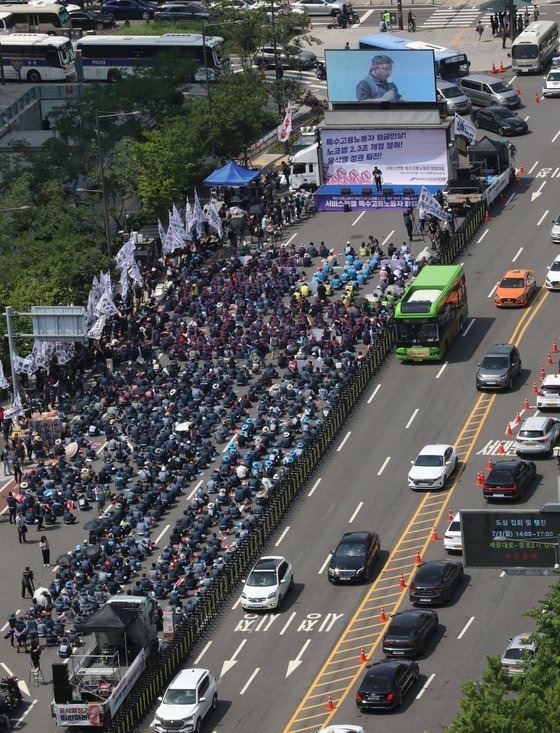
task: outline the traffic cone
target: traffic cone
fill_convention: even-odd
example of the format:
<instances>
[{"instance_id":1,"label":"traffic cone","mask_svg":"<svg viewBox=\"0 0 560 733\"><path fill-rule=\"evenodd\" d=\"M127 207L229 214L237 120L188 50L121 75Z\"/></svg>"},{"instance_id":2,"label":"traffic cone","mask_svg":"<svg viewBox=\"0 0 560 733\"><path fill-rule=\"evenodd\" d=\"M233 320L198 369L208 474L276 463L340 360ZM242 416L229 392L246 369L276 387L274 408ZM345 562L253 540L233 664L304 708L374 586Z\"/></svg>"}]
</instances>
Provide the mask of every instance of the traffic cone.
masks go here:
<instances>
[{"instance_id":1,"label":"traffic cone","mask_svg":"<svg viewBox=\"0 0 560 733\"><path fill-rule=\"evenodd\" d=\"M553 365L553 361L552 358L551 353L548 353L547 364L549 365Z\"/></svg>"},{"instance_id":2,"label":"traffic cone","mask_svg":"<svg viewBox=\"0 0 560 733\"><path fill-rule=\"evenodd\" d=\"M359 661L362 663L367 663L367 658L365 654L364 647L362 646L360 650L360 654Z\"/></svg>"},{"instance_id":3,"label":"traffic cone","mask_svg":"<svg viewBox=\"0 0 560 733\"><path fill-rule=\"evenodd\" d=\"M540 101L538 93L536 93L535 96L534 103L536 104L540 104Z\"/></svg>"},{"instance_id":4,"label":"traffic cone","mask_svg":"<svg viewBox=\"0 0 560 733\"><path fill-rule=\"evenodd\" d=\"M500 65L498 71L498 73L504 73L505 71L502 61L500 61Z\"/></svg>"},{"instance_id":5,"label":"traffic cone","mask_svg":"<svg viewBox=\"0 0 560 733\"><path fill-rule=\"evenodd\" d=\"M382 606L381 608L379 620L383 623L387 621L387 616L386 616L384 607Z\"/></svg>"},{"instance_id":6,"label":"traffic cone","mask_svg":"<svg viewBox=\"0 0 560 733\"><path fill-rule=\"evenodd\" d=\"M485 482L484 472L482 470L478 472L477 485L479 486L483 486Z\"/></svg>"},{"instance_id":7,"label":"traffic cone","mask_svg":"<svg viewBox=\"0 0 560 733\"><path fill-rule=\"evenodd\" d=\"M400 588L405 588L407 587L404 579L404 575L402 574L400 574L400 578L399 585Z\"/></svg>"},{"instance_id":8,"label":"traffic cone","mask_svg":"<svg viewBox=\"0 0 560 733\"><path fill-rule=\"evenodd\" d=\"M431 541L439 541L440 539L437 533L437 529L435 526L433 529L433 532L431 537Z\"/></svg>"},{"instance_id":9,"label":"traffic cone","mask_svg":"<svg viewBox=\"0 0 560 733\"><path fill-rule=\"evenodd\" d=\"M525 398L523 408L525 410L529 410L530 408L529 404L529 400L526 396Z\"/></svg>"},{"instance_id":10,"label":"traffic cone","mask_svg":"<svg viewBox=\"0 0 560 733\"><path fill-rule=\"evenodd\" d=\"M551 352L554 353L558 353L557 342L555 341L552 342L552 347Z\"/></svg>"},{"instance_id":11,"label":"traffic cone","mask_svg":"<svg viewBox=\"0 0 560 733\"><path fill-rule=\"evenodd\" d=\"M490 72L492 74L496 74L497 72L494 62L493 61L492 66Z\"/></svg>"},{"instance_id":12,"label":"traffic cone","mask_svg":"<svg viewBox=\"0 0 560 733\"><path fill-rule=\"evenodd\" d=\"M508 422L505 434L508 438L509 437L513 435L511 427L511 424Z\"/></svg>"},{"instance_id":13,"label":"traffic cone","mask_svg":"<svg viewBox=\"0 0 560 733\"><path fill-rule=\"evenodd\" d=\"M516 426L517 425L521 424L522 420L521 419L520 413L518 410L516 413L515 421L514 421Z\"/></svg>"},{"instance_id":14,"label":"traffic cone","mask_svg":"<svg viewBox=\"0 0 560 733\"><path fill-rule=\"evenodd\" d=\"M541 368L540 374L540 378L542 381L545 377L545 370L543 365Z\"/></svg>"},{"instance_id":15,"label":"traffic cone","mask_svg":"<svg viewBox=\"0 0 560 733\"><path fill-rule=\"evenodd\" d=\"M505 453L503 442L504 441L500 441L499 445L498 454L500 455L504 455Z\"/></svg>"},{"instance_id":16,"label":"traffic cone","mask_svg":"<svg viewBox=\"0 0 560 733\"><path fill-rule=\"evenodd\" d=\"M521 91L519 85L517 85L516 88L516 94L519 96L521 96Z\"/></svg>"},{"instance_id":17,"label":"traffic cone","mask_svg":"<svg viewBox=\"0 0 560 733\"><path fill-rule=\"evenodd\" d=\"M330 696L329 694L328 697L327 704L325 710L328 711L333 711L336 709L333 703L331 694Z\"/></svg>"},{"instance_id":18,"label":"traffic cone","mask_svg":"<svg viewBox=\"0 0 560 733\"><path fill-rule=\"evenodd\" d=\"M485 218L485 223L489 223L491 221L488 209L486 209Z\"/></svg>"},{"instance_id":19,"label":"traffic cone","mask_svg":"<svg viewBox=\"0 0 560 733\"><path fill-rule=\"evenodd\" d=\"M416 552L415 561L415 565L417 566L423 563L422 562L421 556L419 551Z\"/></svg>"},{"instance_id":20,"label":"traffic cone","mask_svg":"<svg viewBox=\"0 0 560 733\"><path fill-rule=\"evenodd\" d=\"M538 390L537 386L536 381L534 381L532 391L533 394L538 394ZM540 378L545 378L543 377L542 377Z\"/></svg>"},{"instance_id":21,"label":"traffic cone","mask_svg":"<svg viewBox=\"0 0 560 733\"><path fill-rule=\"evenodd\" d=\"M448 523L451 523L453 519L453 512L452 508L449 508L448 513Z\"/></svg>"},{"instance_id":22,"label":"traffic cone","mask_svg":"<svg viewBox=\"0 0 560 733\"><path fill-rule=\"evenodd\" d=\"M520 164L519 171L518 170L519 175L523 175L525 172L522 164Z\"/></svg>"},{"instance_id":23,"label":"traffic cone","mask_svg":"<svg viewBox=\"0 0 560 733\"><path fill-rule=\"evenodd\" d=\"M488 473L489 472L493 469L493 465L492 458L493 457L489 456L487 468Z\"/></svg>"}]
</instances>

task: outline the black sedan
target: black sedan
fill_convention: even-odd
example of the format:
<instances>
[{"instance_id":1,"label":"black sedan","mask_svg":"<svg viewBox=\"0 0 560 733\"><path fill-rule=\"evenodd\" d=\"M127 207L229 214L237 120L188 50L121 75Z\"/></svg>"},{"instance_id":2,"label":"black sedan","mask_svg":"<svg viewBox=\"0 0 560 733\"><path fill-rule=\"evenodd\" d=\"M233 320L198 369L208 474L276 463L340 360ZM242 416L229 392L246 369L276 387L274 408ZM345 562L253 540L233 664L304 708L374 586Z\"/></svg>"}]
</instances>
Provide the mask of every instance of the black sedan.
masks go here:
<instances>
[{"instance_id":1,"label":"black sedan","mask_svg":"<svg viewBox=\"0 0 560 733\"><path fill-rule=\"evenodd\" d=\"M113 15L109 13L102 13L91 10L81 10L69 11L72 28L79 28L83 30L101 30L113 28L115 25L115 19Z\"/></svg>"},{"instance_id":2,"label":"black sedan","mask_svg":"<svg viewBox=\"0 0 560 733\"><path fill-rule=\"evenodd\" d=\"M383 639L383 653L389 657L415 657L423 653L430 638L435 634L439 622L437 613L432 610L409 609L394 615L391 621Z\"/></svg>"},{"instance_id":3,"label":"black sedan","mask_svg":"<svg viewBox=\"0 0 560 733\"><path fill-rule=\"evenodd\" d=\"M483 495L487 500L494 499L513 499L520 498L524 492L530 485L536 474L536 466L534 462L517 459L509 459L511 460L500 461L495 464L486 478L483 487Z\"/></svg>"},{"instance_id":4,"label":"black sedan","mask_svg":"<svg viewBox=\"0 0 560 733\"><path fill-rule=\"evenodd\" d=\"M379 709L393 709L401 706L404 696L419 678L419 668L416 662L406 661L389 660L372 664L364 677L356 694L356 705L360 710L365 711Z\"/></svg>"},{"instance_id":5,"label":"black sedan","mask_svg":"<svg viewBox=\"0 0 560 733\"><path fill-rule=\"evenodd\" d=\"M169 21L181 22L204 19L208 19L209 15L207 11L201 6L191 2L179 3L181 2L169 2L161 5L154 13L154 22L160 22Z\"/></svg>"},{"instance_id":6,"label":"black sedan","mask_svg":"<svg viewBox=\"0 0 560 733\"><path fill-rule=\"evenodd\" d=\"M472 120L476 127L496 132L504 136L519 134L524 134L528 132L528 126L526 121L510 110L500 105L492 105L475 111L472 115Z\"/></svg>"},{"instance_id":7,"label":"black sedan","mask_svg":"<svg viewBox=\"0 0 560 733\"><path fill-rule=\"evenodd\" d=\"M328 569L328 580L333 583L346 583L367 580L372 567L379 555L380 547L379 537L376 533L368 532L351 532L344 534L336 549L332 553L332 557Z\"/></svg>"},{"instance_id":8,"label":"black sedan","mask_svg":"<svg viewBox=\"0 0 560 733\"><path fill-rule=\"evenodd\" d=\"M415 605L442 604L450 600L453 593L460 585L464 576L463 564L458 560L446 559L421 564L418 568L409 589L409 599Z\"/></svg>"}]
</instances>

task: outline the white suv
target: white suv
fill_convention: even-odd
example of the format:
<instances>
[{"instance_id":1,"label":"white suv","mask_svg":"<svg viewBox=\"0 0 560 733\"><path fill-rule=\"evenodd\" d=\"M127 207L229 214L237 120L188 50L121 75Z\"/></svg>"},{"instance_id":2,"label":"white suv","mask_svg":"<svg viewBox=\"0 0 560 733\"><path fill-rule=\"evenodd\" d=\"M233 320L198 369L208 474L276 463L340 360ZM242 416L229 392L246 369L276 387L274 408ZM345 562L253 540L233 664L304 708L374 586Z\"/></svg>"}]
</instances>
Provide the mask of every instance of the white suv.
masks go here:
<instances>
[{"instance_id":1,"label":"white suv","mask_svg":"<svg viewBox=\"0 0 560 733\"><path fill-rule=\"evenodd\" d=\"M283 556L266 556L261 558L255 563L246 580L241 595L241 606L246 610L264 610L277 609L288 591L292 589L294 584L292 565Z\"/></svg>"},{"instance_id":2,"label":"white suv","mask_svg":"<svg viewBox=\"0 0 560 733\"><path fill-rule=\"evenodd\" d=\"M163 697L158 699L162 702L156 711L154 725L156 733L167 733L172 731L176 733L200 733L203 720L209 712L217 708L217 686L216 679L208 670L192 668L180 671L169 685Z\"/></svg>"}]
</instances>

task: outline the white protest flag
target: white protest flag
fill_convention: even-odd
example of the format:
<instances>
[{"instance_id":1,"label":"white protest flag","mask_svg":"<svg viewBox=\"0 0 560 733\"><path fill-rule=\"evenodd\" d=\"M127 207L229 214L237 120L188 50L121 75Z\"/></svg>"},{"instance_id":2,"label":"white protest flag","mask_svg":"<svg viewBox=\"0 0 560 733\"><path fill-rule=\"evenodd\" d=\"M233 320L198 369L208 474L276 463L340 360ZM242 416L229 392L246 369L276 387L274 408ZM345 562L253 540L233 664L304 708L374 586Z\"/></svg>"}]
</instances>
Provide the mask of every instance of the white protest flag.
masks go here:
<instances>
[{"instance_id":1,"label":"white protest flag","mask_svg":"<svg viewBox=\"0 0 560 733\"><path fill-rule=\"evenodd\" d=\"M192 229L195 224L195 220L194 213L191 207L188 197L187 196L185 207L185 236L188 241L192 240Z\"/></svg>"},{"instance_id":2,"label":"white protest flag","mask_svg":"<svg viewBox=\"0 0 560 733\"><path fill-rule=\"evenodd\" d=\"M112 288L110 272L105 273L101 272L99 280L101 290L100 297L104 293L108 293L112 298Z\"/></svg>"},{"instance_id":3,"label":"white protest flag","mask_svg":"<svg viewBox=\"0 0 560 733\"><path fill-rule=\"evenodd\" d=\"M95 313L97 317L115 315L119 316L120 314L111 297L109 293L105 292L101 297L98 302L95 309Z\"/></svg>"},{"instance_id":4,"label":"white protest flag","mask_svg":"<svg viewBox=\"0 0 560 733\"><path fill-rule=\"evenodd\" d=\"M126 301L127 296L130 289L129 284L128 269L122 269L119 280L120 284L121 292L121 296L123 303Z\"/></svg>"},{"instance_id":5,"label":"white protest flag","mask_svg":"<svg viewBox=\"0 0 560 733\"><path fill-rule=\"evenodd\" d=\"M470 144L474 143L476 140L476 127L468 120L463 117L457 113L455 113L454 132L455 135L460 135L464 137L468 140Z\"/></svg>"},{"instance_id":6,"label":"white protest flag","mask_svg":"<svg viewBox=\"0 0 560 733\"><path fill-rule=\"evenodd\" d=\"M196 232L198 237L200 237L204 234L204 230L203 225L205 223L206 219L200 203L196 189L195 188L194 197L194 214L196 226Z\"/></svg>"},{"instance_id":7,"label":"white protest flag","mask_svg":"<svg viewBox=\"0 0 560 733\"><path fill-rule=\"evenodd\" d=\"M222 237L222 224L217 208L216 203L213 198L208 209L207 217L209 225L217 231L220 238Z\"/></svg>"},{"instance_id":8,"label":"white protest flag","mask_svg":"<svg viewBox=\"0 0 560 733\"><path fill-rule=\"evenodd\" d=\"M56 342L54 343L57 363L61 366L71 360L75 355L75 349L72 343Z\"/></svg>"},{"instance_id":9,"label":"white protest flag","mask_svg":"<svg viewBox=\"0 0 560 733\"><path fill-rule=\"evenodd\" d=\"M183 226L180 216L174 205L174 211L169 211L169 224L166 239L163 248L164 254L172 253L174 250L183 248L185 244Z\"/></svg>"},{"instance_id":10,"label":"white protest flag","mask_svg":"<svg viewBox=\"0 0 560 733\"><path fill-rule=\"evenodd\" d=\"M435 198L427 191L425 187L422 187L419 197L417 207L425 210L427 214L431 215L441 220L447 220L447 216L446 213Z\"/></svg>"},{"instance_id":11,"label":"white protest flag","mask_svg":"<svg viewBox=\"0 0 560 733\"><path fill-rule=\"evenodd\" d=\"M288 103L284 119L282 123L277 130L277 134L278 140L282 142L286 142L290 136L292 131L292 116L293 112L292 108L291 103Z\"/></svg>"},{"instance_id":12,"label":"white protest flag","mask_svg":"<svg viewBox=\"0 0 560 733\"><path fill-rule=\"evenodd\" d=\"M5 376L2 362L0 360L0 389L6 389L9 387L9 383Z\"/></svg>"},{"instance_id":13,"label":"white protest flag","mask_svg":"<svg viewBox=\"0 0 560 733\"><path fill-rule=\"evenodd\" d=\"M101 337L107 320L107 316L103 315L96 320L94 324L88 332L87 337L98 341Z\"/></svg>"},{"instance_id":14,"label":"white protest flag","mask_svg":"<svg viewBox=\"0 0 560 733\"><path fill-rule=\"evenodd\" d=\"M142 275L136 260L133 259L129 266L128 273L133 280L140 286L144 284L144 279Z\"/></svg>"},{"instance_id":15,"label":"white protest flag","mask_svg":"<svg viewBox=\"0 0 560 733\"><path fill-rule=\"evenodd\" d=\"M23 374L30 375L34 372L33 365L33 359L29 356L23 358L17 355L13 357L14 368L17 374Z\"/></svg>"},{"instance_id":16,"label":"white protest flag","mask_svg":"<svg viewBox=\"0 0 560 733\"><path fill-rule=\"evenodd\" d=\"M133 254L136 248L136 233L132 233L128 240L119 250L115 257L115 262L118 269L127 268L129 262L133 258Z\"/></svg>"},{"instance_id":17,"label":"white protest flag","mask_svg":"<svg viewBox=\"0 0 560 733\"><path fill-rule=\"evenodd\" d=\"M7 409L4 413L4 418L11 418L16 417L24 413L22 402L19 393L16 393L11 408Z\"/></svg>"}]
</instances>

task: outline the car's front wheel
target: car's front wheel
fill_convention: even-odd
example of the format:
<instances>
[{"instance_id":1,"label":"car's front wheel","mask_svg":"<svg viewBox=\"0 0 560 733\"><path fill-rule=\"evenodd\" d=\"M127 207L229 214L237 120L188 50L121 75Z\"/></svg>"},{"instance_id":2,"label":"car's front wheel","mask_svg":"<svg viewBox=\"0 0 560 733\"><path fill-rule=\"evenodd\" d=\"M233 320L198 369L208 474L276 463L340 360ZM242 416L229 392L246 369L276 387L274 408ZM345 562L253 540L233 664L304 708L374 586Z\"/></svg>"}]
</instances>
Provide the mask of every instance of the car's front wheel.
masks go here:
<instances>
[{"instance_id":1,"label":"car's front wheel","mask_svg":"<svg viewBox=\"0 0 560 733\"><path fill-rule=\"evenodd\" d=\"M150 20L150 13L148 12L143 12L142 15L142 19L146 21Z\"/></svg>"},{"instance_id":2,"label":"car's front wheel","mask_svg":"<svg viewBox=\"0 0 560 733\"><path fill-rule=\"evenodd\" d=\"M213 696L211 706L211 710L214 712L217 708L217 702L218 700L216 692Z\"/></svg>"}]
</instances>

